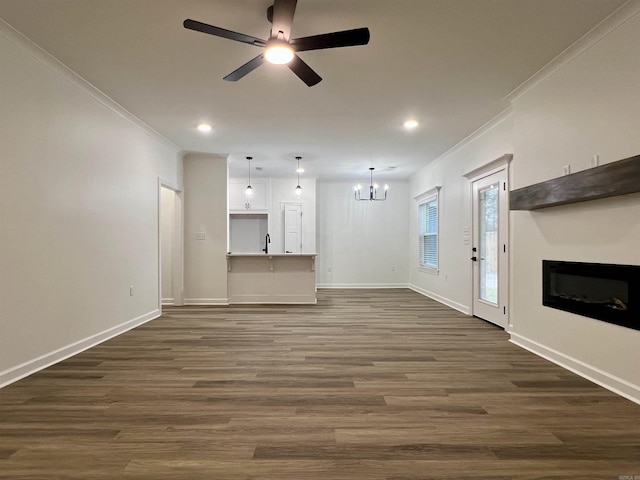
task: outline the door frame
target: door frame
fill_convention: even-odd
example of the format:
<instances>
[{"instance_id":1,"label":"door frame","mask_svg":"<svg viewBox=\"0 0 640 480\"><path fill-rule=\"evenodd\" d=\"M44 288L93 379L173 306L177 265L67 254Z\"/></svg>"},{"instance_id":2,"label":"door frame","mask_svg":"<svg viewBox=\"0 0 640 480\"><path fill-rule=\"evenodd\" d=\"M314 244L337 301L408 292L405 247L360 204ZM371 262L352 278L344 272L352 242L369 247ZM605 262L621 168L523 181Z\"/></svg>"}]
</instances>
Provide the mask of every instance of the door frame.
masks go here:
<instances>
[{"instance_id":1,"label":"door frame","mask_svg":"<svg viewBox=\"0 0 640 480\"><path fill-rule=\"evenodd\" d=\"M505 257L506 264L504 270L507 279L501 277L501 282L504 282L504 301L503 310L505 317L505 331L509 331L511 326L510 321L510 276L511 238L509 212L509 199L510 163L513 158L513 154L505 154L500 157L484 165L466 173L464 176L468 181L469 200L471 235L471 242L468 246L469 258L473 254L472 249L477 241L475 237L476 224L475 213L473 208L474 196L474 182L499 172L504 171L506 185L505 206L507 210L505 230L506 242L506 248ZM474 308L474 301L476 294L474 287L475 282L473 262L470 260L469 272L470 272L471 285L469 299L469 307L471 315L475 315Z\"/></svg>"},{"instance_id":2,"label":"door frame","mask_svg":"<svg viewBox=\"0 0 640 480\"><path fill-rule=\"evenodd\" d=\"M174 192L174 199L175 203L174 207L173 230L172 260L173 268L172 272L174 305L179 306L184 305L184 275L183 246L183 217L184 219L182 189L171 181L158 177L157 199L158 211L158 279L158 309L162 313L162 242L161 238L162 202L162 187Z\"/></svg>"}]
</instances>

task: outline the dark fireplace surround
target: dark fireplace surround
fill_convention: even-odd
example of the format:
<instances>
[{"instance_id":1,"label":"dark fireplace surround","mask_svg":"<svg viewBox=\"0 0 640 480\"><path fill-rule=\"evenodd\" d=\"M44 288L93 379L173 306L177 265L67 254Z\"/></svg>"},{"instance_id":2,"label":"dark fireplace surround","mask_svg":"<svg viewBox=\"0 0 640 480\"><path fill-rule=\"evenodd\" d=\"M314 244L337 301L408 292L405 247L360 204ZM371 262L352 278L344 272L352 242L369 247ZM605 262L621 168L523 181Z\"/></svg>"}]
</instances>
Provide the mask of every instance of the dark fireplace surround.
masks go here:
<instances>
[{"instance_id":1,"label":"dark fireplace surround","mask_svg":"<svg viewBox=\"0 0 640 480\"><path fill-rule=\"evenodd\" d=\"M640 331L640 266L573 262L543 260L543 305L630 328Z\"/></svg>"}]
</instances>

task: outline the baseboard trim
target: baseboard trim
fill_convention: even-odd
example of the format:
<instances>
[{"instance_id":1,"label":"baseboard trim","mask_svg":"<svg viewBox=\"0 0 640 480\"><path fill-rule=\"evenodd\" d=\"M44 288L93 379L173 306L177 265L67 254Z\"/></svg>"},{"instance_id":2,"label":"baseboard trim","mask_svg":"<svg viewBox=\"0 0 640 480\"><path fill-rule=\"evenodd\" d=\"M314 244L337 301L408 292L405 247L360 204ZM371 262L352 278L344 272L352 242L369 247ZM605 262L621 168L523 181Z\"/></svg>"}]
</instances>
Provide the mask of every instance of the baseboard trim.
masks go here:
<instances>
[{"instance_id":1,"label":"baseboard trim","mask_svg":"<svg viewBox=\"0 0 640 480\"><path fill-rule=\"evenodd\" d=\"M391 284L371 283L343 284L329 283L331 284L317 284L317 289L404 289L409 288L409 284Z\"/></svg>"},{"instance_id":2,"label":"baseboard trim","mask_svg":"<svg viewBox=\"0 0 640 480\"><path fill-rule=\"evenodd\" d=\"M225 306L229 305L228 298L184 298L184 306L206 306L221 305Z\"/></svg>"},{"instance_id":3,"label":"baseboard trim","mask_svg":"<svg viewBox=\"0 0 640 480\"><path fill-rule=\"evenodd\" d=\"M152 311L116 326L46 354L13 367L0 373L0 388L8 385L50 366L82 352L90 348L154 319L158 318L162 314L158 308Z\"/></svg>"},{"instance_id":4,"label":"baseboard trim","mask_svg":"<svg viewBox=\"0 0 640 480\"><path fill-rule=\"evenodd\" d=\"M640 387L591 365L586 363L520 335L510 332L510 342L541 357L546 359L614 393L630 400L640 405Z\"/></svg>"},{"instance_id":5,"label":"baseboard trim","mask_svg":"<svg viewBox=\"0 0 640 480\"><path fill-rule=\"evenodd\" d=\"M162 298L161 301L162 305L166 305L170 306L174 305L174 298Z\"/></svg>"},{"instance_id":6,"label":"baseboard trim","mask_svg":"<svg viewBox=\"0 0 640 480\"><path fill-rule=\"evenodd\" d=\"M424 289L415 285L410 285L407 287L416 292L439 302L463 313L470 316L472 315L470 307L459 303Z\"/></svg>"},{"instance_id":7,"label":"baseboard trim","mask_svg":"<svg viewBox=\"0 0 640 480\"><path fill-rule=\"evenodd\" d=\"M276 300L270 301L258 301L245 300L241 301L233 301L228 304L231 305L317 305L317 300L311 301L283 301L285 300L280 301Z\"/></svg>"}]
</instances>

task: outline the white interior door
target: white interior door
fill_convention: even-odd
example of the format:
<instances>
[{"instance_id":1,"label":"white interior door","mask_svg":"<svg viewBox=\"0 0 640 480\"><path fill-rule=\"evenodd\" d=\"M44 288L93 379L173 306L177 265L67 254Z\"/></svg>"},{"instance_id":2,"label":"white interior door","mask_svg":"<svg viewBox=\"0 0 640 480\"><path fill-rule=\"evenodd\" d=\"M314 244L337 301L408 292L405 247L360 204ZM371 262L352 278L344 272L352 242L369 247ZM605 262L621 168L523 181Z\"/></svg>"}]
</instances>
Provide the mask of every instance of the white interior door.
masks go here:
<instances>
[{"instance_id":1,"label":"white interior door","mask_svg":"<svg viewBox=\"0 0 640 480\"><path fill-rule=\"evenodd\" d=\"M473 276L473 314L479 317L502 327L506 328L508 324L508 247L507 243L508 233L507 175L505 170L501 170L494 173L473 181L473 239L472 250Z\"/></svg>"},{"instance_id":2,"label":"white interior door","mask_svg":"<svg viewBox=\"0 0 640 480\"><path fill-rule=\"evenodd\" d=\"M302 253L302 204L284 204L284 229L285 249L285 253Z\"/></svg>"}]
</instances>

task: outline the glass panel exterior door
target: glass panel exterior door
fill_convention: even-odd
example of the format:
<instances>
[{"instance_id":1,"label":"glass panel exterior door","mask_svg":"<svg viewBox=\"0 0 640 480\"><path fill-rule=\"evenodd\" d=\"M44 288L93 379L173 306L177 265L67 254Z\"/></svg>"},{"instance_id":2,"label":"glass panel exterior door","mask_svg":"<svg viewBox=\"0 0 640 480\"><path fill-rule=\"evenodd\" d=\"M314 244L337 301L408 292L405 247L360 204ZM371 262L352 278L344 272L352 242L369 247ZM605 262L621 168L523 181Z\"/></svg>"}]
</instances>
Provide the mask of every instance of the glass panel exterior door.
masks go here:
<instances>
[{"instance_id":1,"label":"glass panel exterior door","mask_svg":"<svg viewBox=\"0 0 640 480\"><path fill-rule=\"evenodd\" d=\"M487 187L479 190L478 194L479 216L479 266L480 270L479 286L479 290L480 299L495 305L498 304L498 232L499 206L498 201L499 187L499 183L497 182Z\"/></svg>"},{"instance_id":2,"label":"glass panel exterior door","mask_svg":"<svg viewBox=\"0 0 640 480\"><path fill-rule=\"evenodd\" d=\"M508 320L507 310L508 294L508 218L507 177L505 169L496 172L472 181L473 243L471 255L473 275L473 315L484 319L506 329Z\"/></svg>"}]
</instances>

